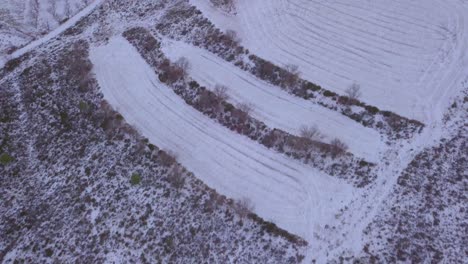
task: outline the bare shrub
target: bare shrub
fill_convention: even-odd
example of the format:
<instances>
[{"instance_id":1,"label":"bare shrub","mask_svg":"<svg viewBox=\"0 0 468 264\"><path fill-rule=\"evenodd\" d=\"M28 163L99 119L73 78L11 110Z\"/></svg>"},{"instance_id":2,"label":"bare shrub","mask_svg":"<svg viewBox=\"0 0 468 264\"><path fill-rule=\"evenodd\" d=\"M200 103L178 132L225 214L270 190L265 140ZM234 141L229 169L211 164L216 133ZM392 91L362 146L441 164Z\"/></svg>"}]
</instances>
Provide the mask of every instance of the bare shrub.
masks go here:
<instances>
[{"instance_id":1,"label":"bare shrub","mask_svg":"<svg viewBox=\"0 0 468 264\"><path fill-rule=\"evenodd\" d=\"M296 151L308 151L312 144L312 141L308 138L303 137L289 136L287 139L286 144Z\"/></svg>"},{"instance_id":2,"label":"bare shrub","mask_svg":"<svg viewBox=\"0 0 468 264\"><path fill-rule=\"evenodd\" d=\"M234 44L238 44L242 41L241 40L238 35L236 31L232 30L226 30L226 37Z\"/></svg>"},{"instance_id":3,"label":"bare shrub","mask_svg":"<svg viewBox=\"0 0 468 264\"><path fill-rule=\"evenodd\" d=\"M217 84L219 85L217 85L215 86L214 93L219 100L222 101L227 101L229 98L228 92L227 94L228 88L226 86Z\"/></svg>"},{"instance_id":4,"label":"bare shrub","mask_svg":"<svg viewBox=\"0 0 468 264\"><path fill-rule=\"evenodd\" d=\"M238 118L239 122L243 123L248 120L247 119L250 114L253 110L253 105L249 103L238 103L236 109L238 111L234 111L234 117Z\"/></svg>"},{"instance_id":5,"label":"bare shrub","mask_svg":"<svg viewBox=\"0 0 468 264\"><path fill-rule=\"evenodd\" d=\"M158 157L160 162L163 166L169 167L176 163L176 155L174 152L170 151L161 151L158 153Z\"/></svg>"},{"instance_id":6,"label":"bare shrub","mask_svg":"<svg viewBox=\"0 0 468 264\"><path fill-rule=\"evenodd\" d=\"M245 102L237 104L237 109L238 109L243 112L247 114L248 116L252 112L254 107L253 106L251 103L246 103Z\"/></svg>"},{"instance_id":7,"label":"bare shrub","mask_svg":"<svg viewBox=\"0 0 468 264\"><path fill-rule=\"evenodd\" d=\"M261 78L266 80L270 80L270 81L274 79L274 73L275 67L271 62L265 61L259 65L259 73Z\"/></svg>"},{"instance_id":8,"label":"bare shrub","mask_svg":"<svg viewBox=\"0 0 468 264\"><path fill-rule=\"evenodd\" d=\"M234 12L235 10L235 0L210 0L210 1L215 7L227 12Z\"/></svg>"},{"instance_id":9,"label":"bare shrub","mask_svg":"<svg viewBox=\"0 0 468 264\"><path fill-rule=\"evenodd\" d=\"M252 202L249 198L244 198L246 197L239 199L234 203L234 208L235 212L239 215L240 218L244 218L254 211L254 206Z\"/></svg>"},{"instance_id":10,"label":"bare shrub","mask_svg":"<svg viewBox=\"0 0 468 264\"><path fill-rule=\"evenodd\" d=\"M300 136L306 138L310 140L315 141L321 140L324 136L323 135L320 131L318 127L315 125L311 126L302 126L300 129Z\"/></svg>"},{"instance_id":11,"label":"bare shrub","mask_svg":"<svg viewBox=\"0 0 468 264\"><path fill-rule=\"evenodd\" d=\"M180 62L182 66L179 66L175 64L173 64L167 59L165 59L159 66L159 67L162 72L160 75L160 81L171 84L179 80L185 76L186 72L185 72L183 67L185 67L184 62Z\"/></svg>"},{"instance_id":12,"label":"bare shrub","mask_svg":"<svg viewBox=\"0 0 468 264\"><path fill-rule=\"evenodd\" d=\"M175 64L178 68L182 70L184 76L186 76L191 67L189 60L185 57L180 57L175 63Z\"/></svg>"},{"instance_id":13,"label":"bare shrub","mask_svg":"<svg viewBox=\"0 0 468 264\"><path fill-rule=\"evenodd\" d=\"M179 190L184 186L185 182L185 178L183 172L183 170L181 166L177 165L178 166L174 166L171 171L168 178L169 182L172 186L178 190Z\"/></svg>"},{"instance_id":14,"label":"bare shrub","mask_svg":"<svg viewBox=\"0 0 468 264\"><path fill-rule=\"evenodd\" d=\"M203 90L197 100L197 103L201 108L205 110L208 109L214 109L218 108L220 102L217 96L213 93L207 90Z\"/></svg>"},{"instance_id":15,"label":"bare shrub","mask_svg":"<svg viewBox=\"0 0 468 264\"><path fill-rule=\"evenodd\" d=\"M356 83L354 83L345 91L348 97L353 100L358 100L361 96L362 94L360 90L360 85Z\"/></svg>"},{"instance_id":16,"label":"bare shrub","mask_svg":"<svg viewBox=\"0 0 468 264\"><path fill-rule=\"evenodd\" d=\"M336 138L330 142L331 147L330 151L333 157L334 157L345 154L348 149L348 148L347 144Z\"/></svg>"},{"instance_id":17,"label":"bare shrub","mask_svg":"<svg viewBox=\"0 0 468 264\"><path fill-rule=\"evenodd\" d=\"M283 76L283 80L286 85L286 86L291 87L295 86L297 83L299 79L299 73L300 75L299 68L297 65L290 64L286 64L285 69L287 72L288 73Z\"/></svg>"}]
</instances>

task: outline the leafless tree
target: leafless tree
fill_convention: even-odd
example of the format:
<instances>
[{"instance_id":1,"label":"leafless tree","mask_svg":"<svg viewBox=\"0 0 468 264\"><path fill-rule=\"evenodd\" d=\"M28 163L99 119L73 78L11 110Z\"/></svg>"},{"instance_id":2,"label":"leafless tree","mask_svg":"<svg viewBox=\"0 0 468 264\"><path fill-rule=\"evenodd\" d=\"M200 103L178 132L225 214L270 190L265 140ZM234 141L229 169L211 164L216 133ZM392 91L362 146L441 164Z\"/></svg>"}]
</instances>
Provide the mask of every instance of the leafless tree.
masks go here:
<instances>
[{"instance_id":1,"label":"leafless tree","mask_svg":"<svg viewBox=\"0 0 468 264\"><path fill-rule=\"evenodd\" d=\"M316 124L312 126L302 126L300 129L300 136L304 138L306 138L313 141L321 140L323 138L323 134L322 134Z\"/></svg>"},{"instance_id":2,"label":"leafless tree","mask_svg":"<svg viewBox=\"0 0 468 264\"><path fill-rule=\"evenodd\" d=\"M358 100L361 96L362 95L360 89L360 85L356 83L354 83L345 91L349 98L353 100Z\"/></svg>"},{"instance_id":3,"label":"leafless tree","mask_svg":"<svg viewBox=\"0 0 468 264\"><path fill-rule=\"evenodd\" d=\"M243 102L244 103L238 103L237 105L237 109L238 109L247 115L250 115L254 108L254 107L251 103L247 103Z\"/></svg>"},{"instance_id":4,"label":"leafless tree","mask_svg":"<svg viewBox=\"0 0 468 264\"><path fill-rule=\"evenodd\" d=\"M347 152L348 147L345 143L340 140L336 138L332 140L330 144L331 144L331 153L333 157L335 157L343 154Z\"/></svg>"},{"instance_id":5,"label":"leafless tree","mask_svg":"<svg viewBox=\"0 0 468 264\"><path fill-rule=\"evenodd\" d=\"M254 211L254 206L251 200L247 198L244 197L244 198L237 200L234 204L234 208L237 214L242 218L244 218Z\"/></svg>"},{"instance_id":6,"label":"leafless tree","mask_svg":"<svg viewBox=\"0 0 468 264\"><path fill-rule=\"evenodd\" d=\"M221 101L225 101L229 99L228 90L228 88L226 86L217 84L219 85L217 85L215 86L214 93L219 100Z\"/></svg>"},{"instance_id":7,"label":"leafless tree","mask_svg":"<svg viewBox=\"0 0 468 264\"><path fill-rule=\"evenodd\" d=\"M299 79L299 74L300 74L298 66L293 64L287 64L286 66L285 64L285 69L287 72L288 73L284 76L284 80L286 84L288 87L292 87L296 85Z\"/></svg>"},{"instance_id":8,"label":"leafless tree","mask_svg":"<svg viewBox=\"0 0 468 264\"><path fill-rule=\"evenodd\" d=\"M226 31L226 35L229 40L233 43L235 44L239 44L241 41L241 40L238 35L236 31L229 29L227 30Z\"/></svg>"},{"instance_id":9,"label":"leafless tree","mask_svg":"<svg viewBox=\"0 0 468 264\"><path fill-rule=\"evenodd\" d=\"M184 76L186 76L191 67L190 64L190 63L186 57L180 57L174 64L182 70Z\"/></svg>"}]
</instances>

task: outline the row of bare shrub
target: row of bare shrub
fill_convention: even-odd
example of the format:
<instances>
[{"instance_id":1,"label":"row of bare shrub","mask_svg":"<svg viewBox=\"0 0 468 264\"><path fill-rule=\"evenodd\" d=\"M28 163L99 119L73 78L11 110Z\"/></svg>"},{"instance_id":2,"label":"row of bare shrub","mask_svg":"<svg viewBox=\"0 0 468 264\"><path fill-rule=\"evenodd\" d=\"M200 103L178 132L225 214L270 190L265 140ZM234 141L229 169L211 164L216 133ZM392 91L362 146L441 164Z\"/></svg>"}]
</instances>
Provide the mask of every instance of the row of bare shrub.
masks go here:
<instances>
[{"instance_id":1,"label":"row of bare shrub","mask_svg":"<svg viewBox=\"0 0 468 264\"><path fill-rule=\"evenodd\" d=\"M175 62L169 61L162 53L158 44L153 45L153 50L146 49L147 43L153 43L157 42L150 32L142 28L128 30L124 35L154 69L158 75L161 82L165 83L189 105L232 130L277 151L310 164L331 174L339 177L348 178L358 186L363 186L372 181L375 176L373 170L374 165L357 158L347 151L347 145L335 138L331 143L324 143L321 138L313 138L313 130L304 128L304 134L299 136L293 135L281 130L269 128L263 122L251 117L252 105L245 103L241 103L235 106L228 102L229 97L226 87L218 85L212 90L202 86L186 75L189 65L186 59L182 58Z\"/></svg>"},{"instance_id":2,"label":"row of bare shrub","mask_svg":"<svg viewBox=\"0 0 468 264\"><path fill-rule=\"evenodd\" d=\"M368 127L373 128L392 139L409 138L421 131L424 126L421 122L403 117L389 111L384 111L374 106L366 104L350 94L340 95L301 78L298 67L293 65L278 66L253 54L240 45L240 40L235 32L231 30L223 32L217 28L194 7L185 3L172 7L155 29L162 34L177 39L183 40L204 48L243 69L262 79L282 88L295 95L319 104L325 107L338 112Z\"/></svg>"}]
</instances>

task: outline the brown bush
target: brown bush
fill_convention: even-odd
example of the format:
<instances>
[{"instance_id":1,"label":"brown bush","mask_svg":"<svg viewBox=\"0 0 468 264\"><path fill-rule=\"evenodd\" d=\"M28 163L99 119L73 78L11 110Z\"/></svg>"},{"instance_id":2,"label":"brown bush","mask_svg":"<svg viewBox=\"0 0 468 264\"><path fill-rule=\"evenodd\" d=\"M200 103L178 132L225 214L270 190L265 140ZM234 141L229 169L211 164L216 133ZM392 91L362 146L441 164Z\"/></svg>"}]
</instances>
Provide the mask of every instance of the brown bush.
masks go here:
<instances>
[{"instance_id":1,"label":"brown bush","mask_svg":"<svg viewBox=\"0 0 468 264\"><path fill-rule=\"evenodd\" d=\"M217 109L220 104L220 102L217 96L213 93L206 89L202 91L197 100L197 104L202 110L213 109Z\"/></svg>"},{"instance_id":2,"label":"brown bush","mask_svg":"<svg viewBox=\"0 0 468 264\"><path fill-rule=\"evenodd\" d=\"M274 74L275 66L271 63L267 61L262 61L264 62L259 65L259 73L261 78L263 79L270 80L274 80Z\"/></svg>"},{"instance_id":3,"label":"brown bush","mask_svg":"<svg viewBox=\"0 0 468 264\"><path fill-rule=\"evenodd\" d=\"M186 75L186 71L183 67L189 67L185 65L184 66L184 62L180 61L180 65L174 64L173 64L167 59L166 59L158 66L162 73L159 75L160 81L170 84L171 84L179 80L185 76Z\"/></svg>"},{"instance_id":4,"label":"brown bush","mask_svg":"<svg viewBox=\"0 0 468 264\"><path fill-rule=\"evenodd\" d=\"M186 76L191 67L190 63L186 57L181 57L175 62L175 66L182 70L183 75Z\"/></svg>"}]
</instances>

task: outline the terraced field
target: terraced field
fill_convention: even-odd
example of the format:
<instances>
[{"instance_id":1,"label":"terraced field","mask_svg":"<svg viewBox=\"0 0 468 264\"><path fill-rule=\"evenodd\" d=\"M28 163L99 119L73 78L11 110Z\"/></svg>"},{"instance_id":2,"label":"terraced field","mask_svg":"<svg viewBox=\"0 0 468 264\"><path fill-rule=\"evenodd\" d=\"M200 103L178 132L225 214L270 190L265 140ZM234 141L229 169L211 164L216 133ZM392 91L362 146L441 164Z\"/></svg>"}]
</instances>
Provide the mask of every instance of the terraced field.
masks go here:
<instances>
[{"instance_id":1,"label":"terraced field","mask_svg":"<svg viewBox=\"0 0 468 264\"><path fill-rule=\"evenodd\" d=\"M211 53L199 48L179 42L169 42L162 47L165 54L175 61L180 57L187 57L193 66L189 71L196 81L210 89L214 89L218 85L223 85L227 87L230 100L233 104L246 103L253 105L252 115L256 117L272 127L282 129L293 134L299 135L301 126L317 126L325 137L323 140L330 141L335 138L341 139L349 146L352 153L369 161L378 161L381 153L386 148L382 141L379 133L373 129L367 128L356 122L336 112L292 95L247 73L228 63Z\"/></svg>"},{"instance_id":2,"label":"terraced field","mask_svg":"<svg viewBox=\"0 0 468 264\"><path fill-rule=\"evenodd\" d=\"M226 197L221 198L240 216L233 216L226 208L226 217L239 224L248 239L250 231L244 228L238 203L245 200L252 203L246 215L263 224L257 238L266 230L273 236L280 235L297 250L296 259L303 260L301 249L306 251L304 263L359 260L364 255L364 263L376 261L368 248L376 242L377 251L392 236L388 232L397 227L402 241L410 240L416 247L427 242L405 237L407 233L418 234L418 223L412 232L401 232L401 227L386 226L382 232L374 230L384 223L395 223L393 212L400 210L408 215L404 208L399 208L401 201L411 204L410 192L419 193L418 186L430 173L419 174L420 163L426 167L432 157L423 154L456 131L460 134L447 149L456 149L457 142L463 142L463 123L468 85L468 1L398 1L237 0L235 13L227 13L213 6L208 0L162 1L142 1L96 0L77 15L43 37L14 52L5 67L5 75L19 67L25 72L32 70L21 65L21 58L50 44L52 50L59 49L62 36L68 45L78 40L89 45L90 75L96 80L102 107L110 105L117 112L115 121L105 114L97 129L127 121L135 130L135 156L149 148L148 160L161 160L157 147L169 153L193 176ZM159 195L191 191L174 185L172 169L167 171L168 190L155 188ZM362 97L346 96L346 90L354 83L361 87ZM432 201L424 194L434 195L444 202L445 196L431 193L431 182L427 183L421 201ZM302 126L315 126L320 130L321 136L305 134ZM70 105L80 105L79 113L91 112L83 100ZM202 211L210 211L216 201L207 200ZM426 219L432 211L417 216L417 209L411 219ZM448 215L445 221L460 223L458 216ZM164 234L164 250L173 244ZM218 91L216 85L228 87L224 95ZM60 122L66 123L66 113L60 112ZM292 73L290 65L298 66L299 74ZM404 262L409 259L398 253L398 260ZM306 249L299 248L306 244L294 234L309 242ZM458 184L463 183L463 177L453 177ZM380 261L397 258L381 255ZM441 237L451 237L448 228ZM449 259L459 259L451 250ZM196 233L190 224L189 230L193 238ZM430 232L439 232L435 223ZM406 181L415 182L414 186L404 185Z\"/></svg>"},{"instance_id":3,"label":"terraced field","mask_svg":"<svg viewBox=\"0 0 468 264\"><path fill-rule=\"evenodd\" d=\"M266 2L259 0L238 0L237 15L226 15L213 8L205 0L190 0L212 21L221 29L233 29L237 31L244 45L253 52L280 65L292 63L298 65L304 77L329 89L341 93L354 82L360 83L363 91L363 100L378 106L424 122L428 121L442 94L452 86L456 71L466 64L467 34L466 1L413 1L409 3L403 0L395 1L340 1L276 0Z\"/></svg>"},{"instance_id":4,"label":"terraced field","mask_svg":"<svg viewBox=\"0 0 468 264\"><path fill-rule=\"evenodd\" d=\"M314 103L287 92L281 87L261 79L208 47L203 48L194 41L196 35L180 35L152 30L155 38L162 42L160 55L148 53L144 60L125 39L119 37L111 39L110 43L94 49L92 55L96 75L105 97L124 117L155 144L176 154L180 162L211 187L226 195L237 199L247 197L254 203L256 213L295 234L302 236L311 244L307 259L325 260L328 253L339 255L346 251L359 252L363 246L363 233L396 183L397 178L424 146L441 136L433 127L438 127L443 113L451 98L450 93L459 91L467 59L462 51L465 46L464 16L448 16L450 4L445 5L435 20L428 21L428 16L436 9L420 7L415 3L404 8L401 2L371 4L309 1L272 1L267 4L261 1L239 1L236 15L223 13L203 1L193 0L194 4L213 22L222 29L235 29L250 52L281 66L292 63L299 66L301 77L340 94L354 82L361 84L364 101L381 109L396 111L404 117L417 118L432 128L404 140L391 139L375 127L366 126L346 116L337 108ZM151 56L165 56L174 62L183 56L188 62L187 75L206 89L214 93L216 85L228 86L226 101L235 106L245 102L252 106L251 116L263 122L266 126L300 136L299 128L304 125L317 125L325 136L321 141L329 142L335 137L349 145L349 152L376 164L377 179L367 188L356 188L339 179L330 177L327 173L267 148L209 118L207 113L188 105L199 100L181 96L166 84L159 64L148 65ZM169 13L192 12L182 3L169 8ZM178 23L175 29L184 32L184 23ZM181 83L171 85L176 91ZM204 30L195 26L191 31Z\"/></svg>"},{"instance_id":5,"label":"terraced field","mask_svg":"<svg viewBox=\"0 0 468 264\"><path fill-rule=\"evenodd\" d=\"M155 144L176 154L178 160L210 186L223 194L236 199L247 198L252 199L257 213L291 232L304 237L311 237L314 226L324 225L331 220L336 212L354 196L352 187L298 162L284 157L252 141L225 128L191 108L168 87L159 81L154 73L133 47L124 38L115 38L109 45L95 49L91 55L98 81L106 99L132 124Z\"/></svg>"}]
</instances>

